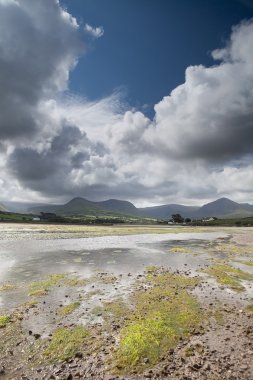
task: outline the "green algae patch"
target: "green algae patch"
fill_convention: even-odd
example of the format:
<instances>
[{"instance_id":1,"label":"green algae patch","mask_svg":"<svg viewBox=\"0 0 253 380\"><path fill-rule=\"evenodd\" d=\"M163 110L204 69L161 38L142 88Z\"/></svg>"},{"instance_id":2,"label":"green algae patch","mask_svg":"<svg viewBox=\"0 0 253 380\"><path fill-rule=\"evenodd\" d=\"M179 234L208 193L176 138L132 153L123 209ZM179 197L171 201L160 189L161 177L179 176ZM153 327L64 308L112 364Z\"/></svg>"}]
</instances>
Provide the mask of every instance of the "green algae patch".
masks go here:
<instances>
[{"instance_id":1,"label":"green algae patch","mask_svg":"<svg viewBox=\"0 0 253 380\"><path fill-rule=\"evenodd\" d=\"M253 247L246 245L242 245L232 244L230 241L229 243L223 244L221 244L216 247L216 251L219 252L223 253L227 256L230 257L246 256L253 253Z\"/></svg>"},{"instance_id":2,"label":"green algae patch","mask_svg":"<svg viewBox=\"0 0 253 380\"><path fill-rule=\"evenodd\" d=\"M112 302L108 302L104 304L104 311L108 316L112 316L116 319L121 319L125 317L129 312L130 310L126 303L125 304L123 300L119 299L119 300Z\"/></svg>"},{"instance_id":3,"label":"green algae patch","mask_svg":"<svg viewBox=\"0 0 253 380\"><path fill-rule=\"evenodd\" d=\"M7 323L10 321L10 317L6 315L0 315L0 328L2 328L6 327Z\"/></svg>"},{"instance_id":4,"label":"green algae patch","mask_svg":"<svg viewBox=\"0 0 253 380\"><path fill-rule=\"evenodd\" d=\"M68 274L64 273L59 273L61 274L53 274L47 277L46 279L39 281L34 282L30 284L28 288L29 290L29 296L34 296L36 297L43 296L47 295L50 289L51 288L57 286L66 286L70 287L83 286L87 285L89 282L89 280L80 278L78 277L69 277Z\"/></svg>"},{"instance_id":5,"label":"green algae patch","mask_svg":"<svg viewBox=\"0 0 253 380\"><path fill-rule=\"evenodd\" d=\"M123 320L127 316L130 311L130 309L128 305L120 298L114 301L108 302L103 303L103 306L97 306L93 308L91 312L95 315L98 316L102 316L105 321L110 323L110 322L112 318L115 320L119 321Z\"/></svg>"},{"instance_id":6,"label":"green algae patch","mask_svg":"<svg viewBox=\"0 0 253 380\"><path fill-rule=\"evenodd\" d=\"M58 329L54 331L51 341L48 346L43 353L44 358L45 358L51 362L62 362L66 360L70 359L75 356L75 355L81 348L86 341L89 336L89 331L82 326L77 326L71 329L63 327Z\"/></svg>"},{"instance_id":7,"label":"green algae patch","mask_svg":"<svg viewBox=\"0 0 253 380\"><path fill-rule=\"evenodd\" d=\"M174 248L170 248L168 251L168 252L179 253L191 253L191 250L185 248L179 247L172 247Z\"/></svg>"},{"instance_id":8,"label":"green algae patch","mask_svg":"<svg viewBox=\"0 0 253 380\"><path fill-rule=\"evenodd\" d=\"M47 295L48 292L51 287L56 286L61 284L63 279L66 277L66 274L53 274L49 276L44 280L34 282L29 285L29 296L43 296Z\"/></svg>"},{"instance_id":9,"label":"green algae patch","mask_svg":"<svg viewBox=\"0 0 253 380\"><path fill-rule=\"evenodd\" d=\"M0 285L0 291L9 291L14 290L16 289L16 285L9 283L4 284Z\"/></svg>"},{"instance_id":10,"label":"green algae patch","mask_svg":"<svg viewBox=\"0 0 253 380\"><path fill-rule=\"evenodd\" d=\"M59 309L58 309L57 313L58 315L63 317L68 315L72 313L80 306L80 302L75 302L71 303L62 307Z\"/></svg>"},{"instance_id":11,"label":"green algae patch","mask_svg":"<svg viewBox=\"0 0 253 380\"><path fill-rule=\"evenodd\" d=\"M28 295L32 297L39 297L46 296L48 294L48 290L46 289L35 289L37 290L32 290Z\"/></svg>"},{"instance_id":12,"label":"green algae patch","mask_svg":"<svg viewBox=\"0 0 253 380\"><path fill-rule=\"evenodd\" d=\"M241 283L242 280L251 281L253 280L253 275L243 271L241 269L235 268L227 264L223 263L219 263L214 265L213 265L206 269L205 272L206 273L212 276L216 279L216 281L222 285L226 286L231 289L238 292L246 290L245 289L245 288Z\"/></svg>"},{"instance_id":13,"label":"green algae patch","mask_svg":"<svg viewBox=\"0 0 253 380\"><path fill-rule=\"evenodd\" d=\"M248 266L253 266L253 261L242 261L242 263Z\"/></svg>"},{"instance_id":14,"label":"green algae patch","mask_svg":"<svg viewBox=\"0 0 253 380\"><path fill-rule=\"evenodd\" d=\"M119 373L123 373L136 371L141 372L147 367L154 365L172 348L177 344L180 339L188 337L194 329L198 327L203 319L203 314L197 301L193 296L189 294L186 288L194 286L197 280L196 278L190 278L179 275L174 275L170 273L159 273L157 272L146 275L149 287L136 292L132 297L133 309L120 333L119 346L114 356L115 366L115 372Z\"/></svg>"},{"instance_id":15,"label":"green algae patch","mask_svg":"<svg viewBox=\"0 0 253 380\"><path fill-rule=\"evenodd\" d=\"M200 277L197 276L193 277L188 276L184 276L177 274L170 273L168 272L160 274L158 272L156 273L148 273L145 279L156 285L165 285L168 289L175 288L179 288L194 287L198 285L200 281Z\"/></svg>"}]
</instances>

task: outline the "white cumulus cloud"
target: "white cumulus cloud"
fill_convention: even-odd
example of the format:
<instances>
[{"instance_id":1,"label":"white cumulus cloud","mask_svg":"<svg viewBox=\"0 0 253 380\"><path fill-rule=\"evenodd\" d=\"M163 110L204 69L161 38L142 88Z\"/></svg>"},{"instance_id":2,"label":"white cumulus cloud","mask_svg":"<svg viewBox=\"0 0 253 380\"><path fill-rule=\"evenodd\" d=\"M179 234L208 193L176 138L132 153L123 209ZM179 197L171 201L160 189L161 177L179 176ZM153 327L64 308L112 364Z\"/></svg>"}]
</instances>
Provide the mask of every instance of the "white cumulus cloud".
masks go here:
<instances>
[{"instance_id":1,"label":"white cumulus cloud","mask_svg":"<svg viewBox=\"0 0 253 380\"><path fill-rule=\"evenodd\" d=\"M85 32L94 38L99 38L103 36L104 34L104 30L103 26L93 27L90 25L86 23L84 29Z\"/></svg>"}]
</instances>

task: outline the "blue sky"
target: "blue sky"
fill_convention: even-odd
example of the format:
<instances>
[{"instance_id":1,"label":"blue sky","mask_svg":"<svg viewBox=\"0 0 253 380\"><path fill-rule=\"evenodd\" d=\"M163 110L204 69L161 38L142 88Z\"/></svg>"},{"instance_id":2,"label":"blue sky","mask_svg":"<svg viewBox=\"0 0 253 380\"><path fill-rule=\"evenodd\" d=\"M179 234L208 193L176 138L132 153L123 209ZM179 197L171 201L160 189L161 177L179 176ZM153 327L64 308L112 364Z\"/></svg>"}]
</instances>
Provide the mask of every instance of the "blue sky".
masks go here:
<instances>
[{"instance_id":1,"label":"blue sky","mask_svg":"<svg viewBox=\"0 0 253 380\"><path fill-rule=\"evenodd\" d=\"M184 81L185 70L187 66L201 64L209 66L214 63L210 53L215 49L222 46L229 37L231 32L231 27L242 20L253 16L253 1L226 0L85 0L61 0L61 2L81 25L87 23L93 26L104 26L104 36L99 39L86 41L89 45L88 52L80 59L77 67L70 75L70 88L73 92L80 93L93 100L107 96L116 90L122 90L130 106L143 109L141 110L152 116L153 106L173 89ZM141 107L147 105L147 109Z\"/></svg>"},{"instance_id":2,"label":"blue sky","mask_svg":"<svg viewBox=\"0 0 253 380\"><path fill-rule=\"evenodd\" d=\"M227 197L239 202L253 203L253 0L35 0L0 0L0 195L0 200L52 202L57 203L66 202L77 196L97 201L113 198L128 200L139 206L175 203L200 205L221 197Z\"/></svg>"}]
</instances>

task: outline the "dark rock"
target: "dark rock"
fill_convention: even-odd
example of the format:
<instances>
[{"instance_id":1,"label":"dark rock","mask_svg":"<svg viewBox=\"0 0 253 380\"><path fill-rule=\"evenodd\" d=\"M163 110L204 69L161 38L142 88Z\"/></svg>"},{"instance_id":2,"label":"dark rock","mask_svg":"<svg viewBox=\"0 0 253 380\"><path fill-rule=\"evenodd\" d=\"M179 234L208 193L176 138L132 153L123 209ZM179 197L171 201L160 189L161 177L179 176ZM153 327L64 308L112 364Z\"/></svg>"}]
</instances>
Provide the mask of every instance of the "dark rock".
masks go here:
<instances>
[{"instance_id":1,"label":"dark rock","mask_svg":"<svg viewBox=\"0 0 253 380\"><path fill-rule=\"evenodd\" d=\"M83 356L82 352L77 352L75 355L75 357L80 359L84 357Z\"/></svg>"},{"instance_id":2,"label":"dark rock","mask_svg":"<svg viewBox=\"0 0 253 380\"><path fill-rule=\"evenodd\" d=\"M4 367L0 367L0 376L5 374L5 370Z\"/></svg>"},{"instance_id":3,"label":"dark rock","mask_svg":"<svg viewBox=\"0 0 253 380\"><path fill-rule=\"evenodd\" d=\"M193 370L197 371L203 366L199 363L194 363L191 367Z\"/></svg>"}]
</instances>

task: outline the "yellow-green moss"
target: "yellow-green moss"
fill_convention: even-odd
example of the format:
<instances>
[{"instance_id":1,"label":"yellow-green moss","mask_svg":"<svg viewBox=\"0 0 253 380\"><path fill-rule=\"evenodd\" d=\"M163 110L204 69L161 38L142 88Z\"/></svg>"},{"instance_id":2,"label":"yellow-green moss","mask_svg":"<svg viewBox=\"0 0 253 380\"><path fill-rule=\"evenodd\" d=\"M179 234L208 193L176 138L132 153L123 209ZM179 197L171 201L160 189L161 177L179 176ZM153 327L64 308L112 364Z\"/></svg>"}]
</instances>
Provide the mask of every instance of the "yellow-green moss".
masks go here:
<instances>
[{"instance_id":1,"label":"yellow-green moss","mask_svg":"<svg viewBox=\"0 0 253 380\"><path fill-rule=\"evenodd\" d=\"M181 337L185 337L190 334L191 330L198 326L203 317L202 313L196 299L187 292L186 287L195 285L199 279L175 275L168 273L155 273L146 275L148 280L153 285L145 291L138 291L133 295L132 300L134 304L134 308L127 322L120 332L120 336L119 347L115 355L115 360L116 372L124 373L135 370L140 371L146 367L155 364L170 348L174 347Z\"/></svg>"},{"instance_id":2,"label":"yellow-green moss","mask_svg":"<svg viewBox=\"0 0 253 380\"><path fill-rule=\"evenodd\" d=\"M246 280L248 281L253 280L253 275L250 274L241 270L242 269L235 268L227 264L223 263L219 263L211 266L204 271L214 277L215 277L216 281L222 285L226 285L227 286L231 289L237 291L244 291L245 289L243 285L241 284L241 280Z\"/></svg>"},{"instance_id":3,"label":"yellow-green moss","mask_svg":"<svg viewBox=\"0 0 253 380\"><path fill-rule=\"evenodd\" d=\"M248 254L249 253L253 253L253 247L251 247L247 245L244 246L230 243L225 243L227 244L221 244L216 247L216 249L218 252L222 252L227 255L230 256L244 256Z\"/></svg>"},{"instance_id":4,"label":"yellow-green moss","mask_svg":"<svg viewBox=\"0 0 253 380\"><path fill-rule=\"evenodd\" d=\"M73 302L58 309L57 314L60 316L65 316L70 314L80 306L80 302Z\"/></svg>"},{"instance_id":5,"label":"yellow-green moss","mask_svg":"<svg viewBox=\"0 0 253 380\"><path fill-rule=\"evenodd\" d=\"M4 284L0 285L0 291L8 291L16 289L16 285L9 283Z\"/></svg>"},{"instance_id":6,"label":"yellow-green moss","mask_svg":"<svg viewBox=\"0 0 253 380\"><path fill-rule=\"evenodd\" d=\"M100 315L107 321L109 321L112 317L117 320L121 320L121 319L126 317L130 311L130 310L127 304L121 299L117 299L117 300L110 302L106 302L101 306L97 306L92 309L92 313L97 316Z\"/></svg>"},{"instance_id":7,"label":"yellow-green moss","mask_svg":"<svg viewBox=\"0 0 253 380\"><path fill-rule=\"evenodd\" d=\"M31 283L28 288L29 288L29 296L42 296L47 295L47 294L50 289L51 288L55 286L68 286L72 287L79 286L83 286L87 284L89 280L85 279L82 279L78 277L69 277L68 274L64 273L59 273L61 274L53 274L49 276L44 280Z\"/></svg>"},{"instance_id":8,"label":"yellow-green moss","mask_svg":"<svg viewBox=\"0 0 253 380\"><path fill-rule=\"evenodd\" d=\"M46 349L43 353L43 356L51 362L59 362L67 360L71 358L80 350L82 346L85 342L89 335L88 330L82 326L78 326L71 329L63 327L58 329L53 333L51 341Z\"/></svg>"},{"instance_id":9,"label":"yellow-green moss","mask_svg":"<svg viewBox=\"0 0 253 380\"><path fill-rule=\"evenodd\" d=\"M146 268L146 273L151 273L156 272L157 268L156 266L149 266L147 267Z\"/></svg>"},{"instance_id":10,"label":"yellow-green moss","mask_svg":"<svg viewBox=\"0 0 253 380\"><path fill-rule=\"evenodd\" d=\"M0 328L1 328L5 327L10 320L10 317L6 315L0 315Z\"/></svg>"},{"instance_id":11,"label":"yellow-green moss","mask_svg":"<svg viewBox=\"0 0 253 380\"><path fill-rule=\"evenodd\" d=\"M178 288L193 287L199 284L200 280L200 277L181 276L181 275L174 274L167 272L168 273L159 274L153 273L151 274L147 274L146 279L157 285L166 285L167 288L176 288L174 287Z\"/></svg>"},{"instance_id":12,"label":"yellow-green moss","mask_svg":"<svg viewBox=\"0 0 253 380\"><path fill-rule=\"evenodd\" d=\"M34 282L29 285L29 291L30 289L29 295L32 296L41 296L46 295L49 289L54 286L59 285L66 276L66 274L53 274L49 276L44 280Z\"/></svg>"},{"instance_id":13,"label":"yellow-green moss","mask_svg":"<svg viewBox=\"0 0 253 380\"><path fill-rule=\"evenodd\" d=\"M253 266L253 261L242 261L242 263L248 266Z\"/></svg>"},{"instance_id":14,"label":"yellow-green moss","mask_svg":"<svg viewBox=\"0 0 253 380\"><path fill-rule=\"evenodd\" d=\"M246 311L253 317L253 304L251 304L246 307Z\"/></svg>"},{"instance_id":15,"label":"yellow-green moss","mask_svg":"<svg viewBox=\"0 0 253 380\"><path fill-rule=\"evenodd\" d=\"M29 296L38 297L46 296L48 294L48 290L46 289L35 289L37 290L33 290L28 294Z\"/></svg>"},{"instance_id":16,"label":"yellow-green moss","mask_svg":"<svg viewBox=\"0 0 253 380\"><path fill-rule=\"evenodd\" d=\"M173 328L170 327L162 317L157 315L156 318L147 318L134 322L126 327L121 332L121 338L118 353L118 359L117 366L120 368L124 367L124 371L138 368L145 364L144 360L148 359L149 364L155 364L163 353L175 344L177 339L176 333Z\"/></svg>"},{"instance_id":17,"label":"yellow-green moss","mask_svg":"<svg viewBox=\"0 0 253 380\"><path fill-rule=\"evenodd\" d=\"M174 247L172 249L171 247L168 251L170 252L185 253L189 253L192 252L188 249L180 247Z\"/></svg>"},{"instance_id":18,"label":"yellow-green moss","mask_svg":"<svg viewBox=\"0 0 253 380\"><path fill-rule=\"evenodd\" d=\"M129 311L129 307L120 299L119 300L112 302L108 302L104 304L104 309L107 314L111 315L115 318L119 319L128 315Z\"/></svg>"}]
</instances>

